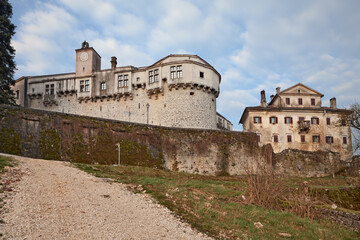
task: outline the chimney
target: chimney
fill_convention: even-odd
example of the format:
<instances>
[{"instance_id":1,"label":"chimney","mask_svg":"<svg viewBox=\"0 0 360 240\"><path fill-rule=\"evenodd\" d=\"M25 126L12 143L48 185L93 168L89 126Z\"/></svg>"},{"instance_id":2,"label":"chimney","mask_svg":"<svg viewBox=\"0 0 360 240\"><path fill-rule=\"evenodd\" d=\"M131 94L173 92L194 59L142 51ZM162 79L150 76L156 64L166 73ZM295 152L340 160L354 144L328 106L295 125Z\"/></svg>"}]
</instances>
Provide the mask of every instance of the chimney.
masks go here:
<instances>
[{"instance_id":1,"label":"chimney","mask_svg":"<svg viewBox=\"0 0 360 240\"><path fill-rule=\"evenodd\" d=\"M262 90L261 93L261 107L266 107L266 101L265 90Z\"/></svg>"},{"instance_id":2,"label":"chimney","mask_svg":"<svg viewBox=\"0 0 360 240\"><path fill-rule=\"evenodd\" d=\"M111 56L111 68L114 69L116 68L117 63L117 59L114 55L112 58Z\"/></svg>"},{"instance_id":3,"label":"chimney","mask_svg":"<svg viewBox=\"0 0 360 240\"><path fill-rule=\"evenodd\" d=\"M335 109L337 108L336 103L336 98L334 97L330 99L330 108Z\"/></svg>"},{"instance_id":4,"label":"chimney","mask_svg":"<svg viewBox=\"0 0 360 240\"><path fill-rule=\"evenodd\" d=\"M279 94L280 92L280 87L277 87L276 90L276 94Z\"/></svg>"}]
</instances>

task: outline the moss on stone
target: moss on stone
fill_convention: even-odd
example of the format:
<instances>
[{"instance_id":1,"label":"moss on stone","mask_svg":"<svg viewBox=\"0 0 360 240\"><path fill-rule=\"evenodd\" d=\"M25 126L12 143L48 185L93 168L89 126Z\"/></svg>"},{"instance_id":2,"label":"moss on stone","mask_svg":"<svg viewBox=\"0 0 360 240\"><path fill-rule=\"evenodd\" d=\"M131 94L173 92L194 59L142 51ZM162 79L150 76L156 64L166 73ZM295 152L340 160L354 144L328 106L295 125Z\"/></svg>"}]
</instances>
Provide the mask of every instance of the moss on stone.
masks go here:
<instances>
[{"instance_id":1,"label":"moss on stone","mask_svg":"<svg viewBox=\"0 0 360 240\"><path fill-rule=\"evenodd\" d=\"M42 158L47 159L56 160L60 160L61 158L60 142L61 140L60 135L57 131L57 130L52 128L50 129L45 129L40 131L39 146L42 154Z\"/></svg>"},{"instance_id":2,"label":"moss on stone","mask_svg":"<svg viewBox=\"0 0 360 240\"><path fill-rule=\"evenodd\" d=\"M71 160L71 161L79 163L93 163L93 157L91 157L88 147L83 139L83 135L78 133L72 136L71 145L72 145L70 149L68 154Z\"/></svg>"},{"instance_id":3,"label":"moss on stone","mask_svg":"<svg viewBox=\"0 0 360 240\"><path fill-rule=\"evenodd\" d=\"M8 128L4 128L0 129L0 152L2 152L10 154L19 155L21 152L21 139L14 129Z\"/></svg>"}]
</instances>

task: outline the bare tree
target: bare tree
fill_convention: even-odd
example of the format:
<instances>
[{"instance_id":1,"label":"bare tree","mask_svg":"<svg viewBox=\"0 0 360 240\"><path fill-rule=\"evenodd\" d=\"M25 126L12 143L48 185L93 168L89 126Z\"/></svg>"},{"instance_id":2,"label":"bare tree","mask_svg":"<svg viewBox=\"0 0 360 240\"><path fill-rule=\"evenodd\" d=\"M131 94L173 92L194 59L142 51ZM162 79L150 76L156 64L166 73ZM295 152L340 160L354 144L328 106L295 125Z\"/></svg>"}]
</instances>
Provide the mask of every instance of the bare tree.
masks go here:
<instances>
[{"instance_id":1,"label":"bare tree","mask_svg":"<svg viewBox=\"0 0 360 240\"><path fill-rule=\"evenodd\" d=\"M360 104L357 102L356 102L350 106L350 108L353 112L350 116L350 125L352 130L353 140L354 140L353 145L354 152L360 150Z\"/></svg>"}]
</instances>

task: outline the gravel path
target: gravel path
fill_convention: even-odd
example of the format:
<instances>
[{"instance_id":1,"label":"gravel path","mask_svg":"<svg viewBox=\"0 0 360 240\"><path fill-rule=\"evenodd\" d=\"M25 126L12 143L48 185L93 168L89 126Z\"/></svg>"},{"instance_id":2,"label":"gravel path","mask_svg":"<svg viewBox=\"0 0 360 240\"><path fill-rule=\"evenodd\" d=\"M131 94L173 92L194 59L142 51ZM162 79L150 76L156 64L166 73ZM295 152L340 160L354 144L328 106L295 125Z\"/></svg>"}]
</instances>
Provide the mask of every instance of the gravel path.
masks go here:
<instances>
[{"instance_id":1,"label":"gravel path","mask_svg":"<svg viewBox=\"0 0 360 240\"><path fill-rule=\"evenodd\" d=\"M193 230L188 224L183 223L171 214L169 210L155 203L145 194L135 194L127 190L125 185L105 181L90 175L70 166L65 162L41 160L14 156L20 163L19 169L23 174L22 179L16 185L11 195L6 198L5 211L2 217L5 223L0 225L4 239L211 239L206 236Z\"/></svg>"}]
</instances>

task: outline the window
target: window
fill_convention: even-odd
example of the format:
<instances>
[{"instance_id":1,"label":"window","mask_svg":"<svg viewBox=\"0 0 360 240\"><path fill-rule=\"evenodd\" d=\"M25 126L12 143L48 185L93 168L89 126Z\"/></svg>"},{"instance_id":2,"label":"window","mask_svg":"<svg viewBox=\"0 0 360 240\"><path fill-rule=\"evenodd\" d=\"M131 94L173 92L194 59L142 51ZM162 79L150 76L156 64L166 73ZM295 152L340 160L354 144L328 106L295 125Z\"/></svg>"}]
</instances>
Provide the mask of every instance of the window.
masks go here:
<instances>
[{"instance_id":1,"label":"window","mask_svg":"<svg viewBox=\"0 0 360 240\"><path fill-rule=\"evenodd\" d=\"M313 135L313 142L316 143L320 143L320 135Z\"/></svg>"},{"instance_id":2,"label":"window","mask_svg":"<svg viewBox=\"0 0 360 240\"><path fill-rule=\"evenodd\" d=\"M171 66L170 69L170 73L171 77L170 75L171 79L175 79L176 77L176 73L175 66Z\"/></svg>"},{"instance_id":3,"label":"window","mask_svg":"<svg viewBox=\"0 0 360 240\"><path fill-rule=\"evenodd\" d=\"M171 79L182 78L183 74L182 76L182 65L177 65L179 66L171 66L170 69L170 77Z\"/></svg>"},{"instance_id":4,"label":"window","mask_svg":"<svg viewBox=\"0 0 360 240\"><path fill-rule=\"evenodd\" d=\"M311 118L311 124L319 124L319 118L315 117Z\"/></svg>"},{"instance_id":5,"label":"window","mask_svg":"<svg viewBox=\"0 0 360 240\"><path fill-rule=\"evenodd\" d=\"M304 143L305 143L305 135L301 135L300 138L301 136L301 142Z\"/></svg>"},{"instance_id":6,"label":"window","mask_svg":"<svg viewBox=\"0 0 360 240\"><path fill-rule=\"evenodd\" d=\"M118 78L118 87L123 87L124 85L123 79L123 75L119 75Z\"/></svg>"},{"instance_id":7,"label":"window","mask_svg":"<svg viewBox=\"0 0 360 240\"><path fill-rule=\"evenodd\" d=\"M277 143L278 141L278 135L274 135L273 140L273 141Z\"/></svg>"},{"instance_id":8,"label":"window","mask_svg":"<svg viewBox=\"0 0 360 240\"><path fill-rule=\"evenodd\" d=\"M333 137L331 136L326 136L326 143L328 144L332 144L333 142Z\"/></svg>"},{"instance_id":9,"label":"window","mask_svg":"<svg viewBox=\"0 0 360 240\"><path fill-rule=\"evenodd\" d=\"M50 95L54 95L54 84L46 84L45 87L45 94Z\"/></svg>"},{"instance_id":10,"label":"window","mask_svg":"<svg viewBox=\"0 0 360 240\"><path fill-rule=\"evenodd\" d=\"M80 92L88 92L89 90L89 80L81 80L80 83Z\"/></svg>"},{"instance_id":11,"label":"window","mask_svg":"<svg viewBox=\"0 0 360 240\"><path fill-rule=\"evenodd\" d=\"M292 124L293 122L293 121L292 117L285 117L284 120L285 124Z\"/></svg>"},{"instance_id":12,"label":"window","mask_svg":"<svg viewBox=\"0 0 360 240\"><path fill-rule=\"evenodd\" d=\"M330 125L331 123L331 122L330 118L327 118L326 121L327 125Z\"/></svg>"},{"instance_id":13,"label":"window","mask_svg":"<svg viewBox=\"0 0 360 240\"><path fill-rule=\"evenodd\" d=\"M100 90L106 90L106 83L105 82L101 82L100 85Z\"/></svg>"},{"instance_id":14,"label":"window","mask_svg":"<svg viewBox=\"0 0 360 240\"><path fill-rule=\"evenodd\" d=\"M257 124L262 123L262 121L261 117L255 116L254 119L254 123Z\"/></svg>"},{"instance_id":15,"label":"window","mask_svg":"<svg viewBox=\"0 0 360 240\"><path fill-rule=\"evenodd\" d=\"M315 105L315 99L313 98L311 98L311 105Z\"/></svg>"},{"instance_id":16,"label":"window","mask_svg":"<svg viewBox=\"0 0 360 240\"><path fill-rule=\"evenodd\" d=\"M298 98L298 104L301 105L303 104L302 99L303 98Z\"/></svg>"},{"instance_id":17,"label":"window","mask_svg":"<svg viewBox=\"0 0 360 240\"><path fill-rule=\"evenodd\" d=\"M149 71L149 83L153 83L154 81L153 71L151 71L153 70Z\"/></svg>"},{"instance_id":18,"label":"window","mask_svg":"<svg viewBox=\"0 0 360 240\"><path fill-rule=\"evenodd\" d=\"M277 124L278 122L278 118L273 116L274 117L271 117L269 118L269 122L272 124Z\"/></svg>"},{"instance_id":19,"label":"window","mask_svg":"<svg viewBox=\"0 0 360 240\"><path fill-rule=\"evenodd\" d=\"M159 81L159 73L158 69L153 70L149 71L149 83L153 83Z\"/></svg>"},{"instance_id":20,"label":"window","mask_svg":"<svg viewBox=\"0 0 360 240\"><path fill-rule=\"evenodd\" d=\"M301 90L299 88L297 92L300 93L301 93Z\"/></svg>"},{"instance_id":21,"label":"window","mask_svg":"<svg viewBox=\"0 0 360 240\"><path fill-rule=\"evenodd\" d=\"M154 72L154 81L157 82L159 81L159 76L158 69L155 69Z\"/></svg>"},{"instance_id":22,"label":"window","mask_svg":"<svg viewBox=\"0 0 360 240\"><path fill-rule=\"evenodd\" d=\"M347 137L345 136L343 136L343 144L346 145L347 143Z\"/></svg>"},{"instance_id":23,"label":"window","mask_svg":"<svg viewBox=\"0 0 360 240\"><path fill-rule=\"evenodd\" d=\"M292 142L292 136L291 135L287 135L287 142Z\"/></svg>"},{"instance_id":24,"label":"window","mask_svg":"<svg viewBox=\"0 0 360 240\"><path fill-rule=\"evenodd\" d=\"M128 85L128 75L124 75L124 87L127 87Z\"/></svg>"},{"instance_id":25,"label":"window","mask_svg":"<svg viewBox=\"0 0 360 240\"><path fill-rule=\"evenodd\" d=\"M286 105L290 105L290 98L286 98L285 101L286 99Z\"/></svg>"},{"instance_id":26,"label":"window","mask_svg":"<svg viewBox=\"0 0 360 240\"><path fill-rule=\"evenodd\" d=\"M177 78L182 78L182 65L178 65L177 68Z\"/></svg>"},{"instance_id":27,"label":"window","mask_svg":"<svg viewBox=\"0 0 360 240\"><path fill-rule=\"evenodd\" d=\"M261 136L258 134L257 135L257 139L259 143L261 139Z\"/></svg>"},{"instance_id":28,"label":"window","mask_svg":"<svg viewBox=\"0 0 360 240\"><path fill-rule=\"evenodd\" d=\"M301 122L305 121L305 117L299 117L299 121Z\"/></svg>"},{"instance_id":29,"label":"window","mask_svg":"<svg viewBox=\"0 0 360 240\"><path fill-rule=\"evenodd\" d=\"M137 77L136 80L138 83L140 81L140 77Z\"/></svg>"},{"instance_id":30,"label":"window","mask_svg":"<svg viewBox=\"0 0 360 240\"><path fill-rule=\"evenodd\" d=\"M204 72L201 72L200 70L200 78L204 78Z\"/></svg>"},{"instance_id":31,"label":"window","mask_svg":"<svg viewBox=\"0 0 360 240\"><path fill-rule=\"evenodd\" d=\"M19 90L17 90L16 93L16 99L19 99Z\"/></svg>"}]
</instances>

